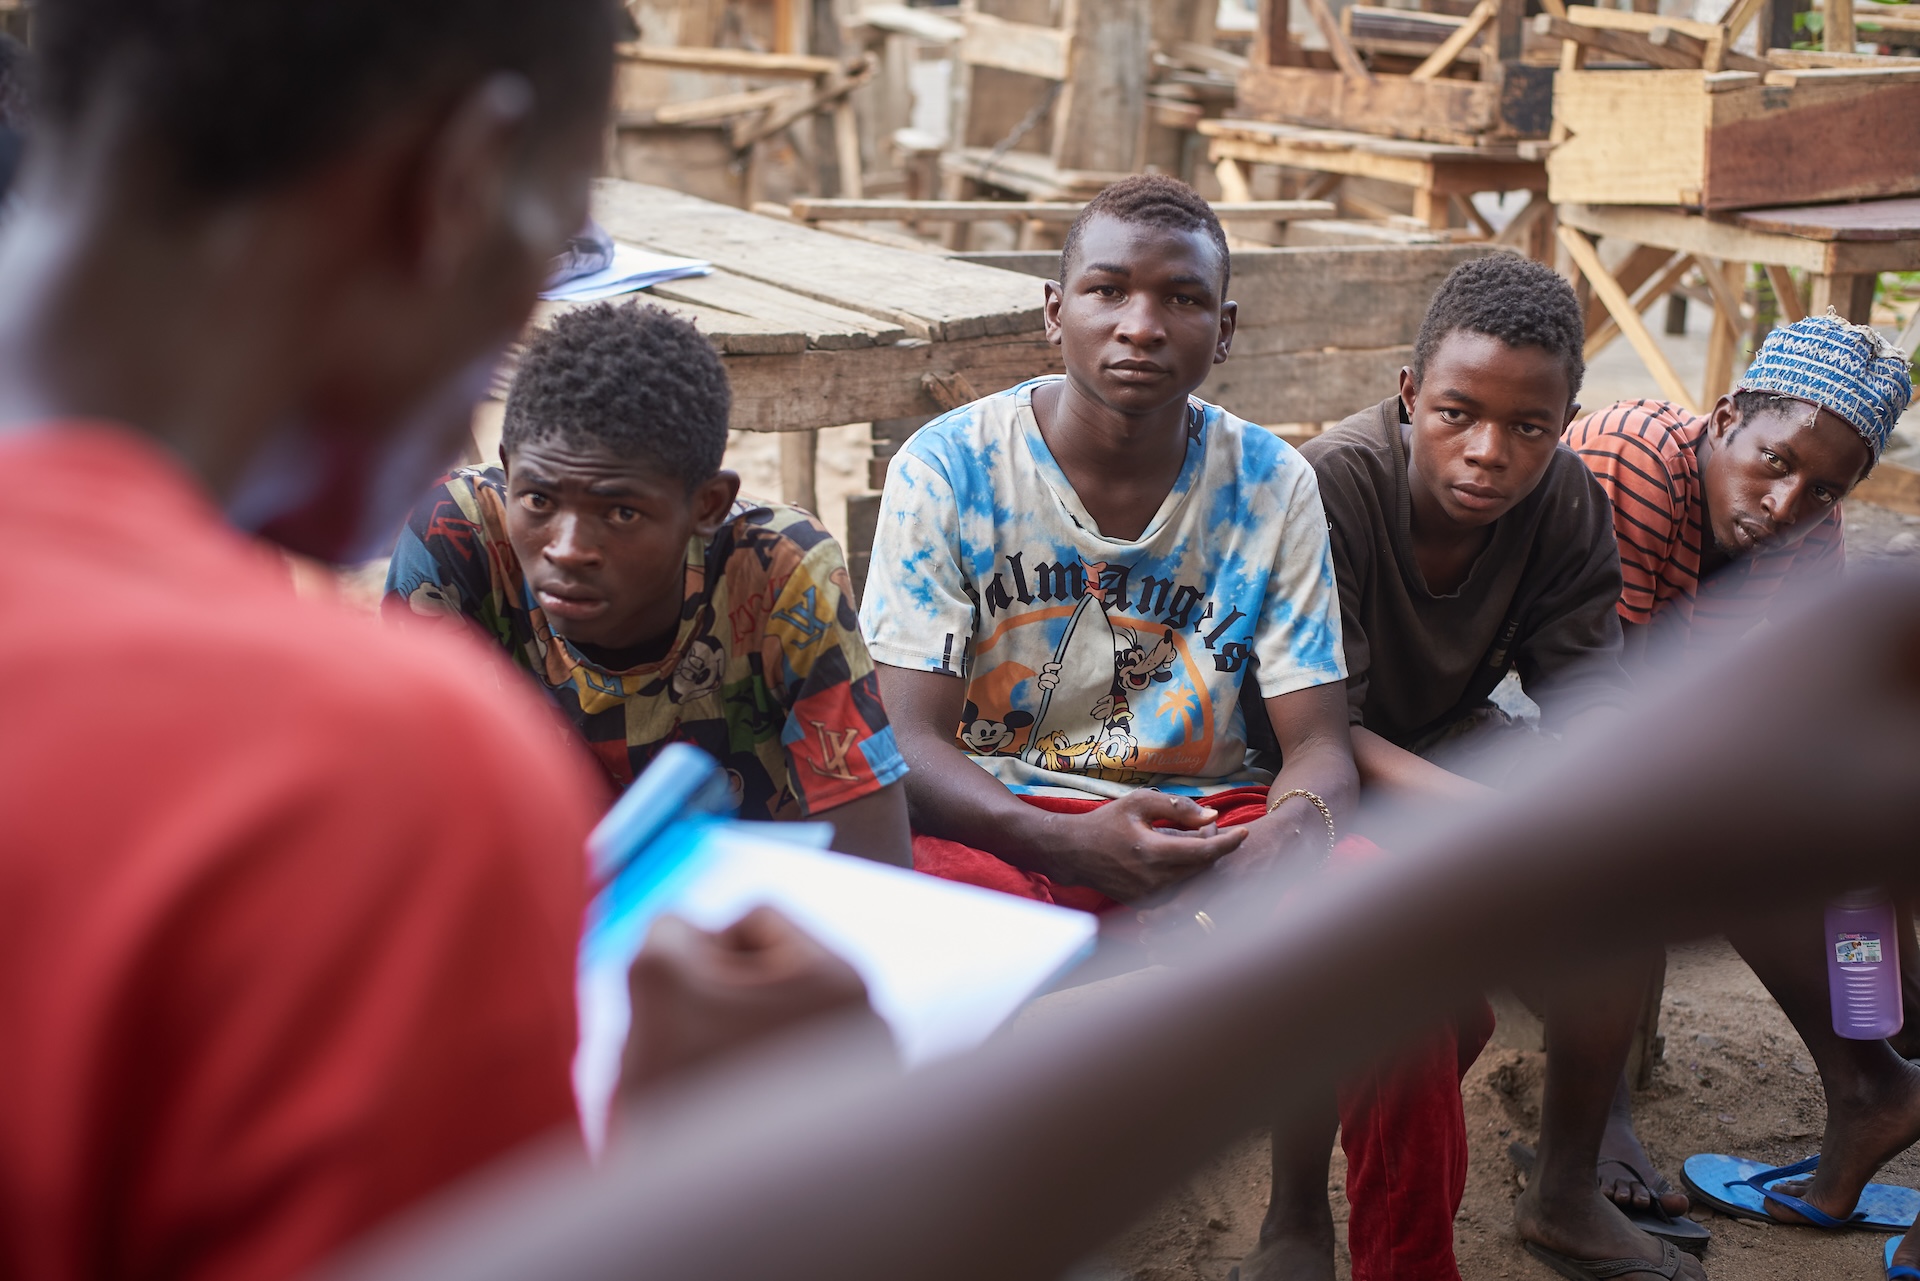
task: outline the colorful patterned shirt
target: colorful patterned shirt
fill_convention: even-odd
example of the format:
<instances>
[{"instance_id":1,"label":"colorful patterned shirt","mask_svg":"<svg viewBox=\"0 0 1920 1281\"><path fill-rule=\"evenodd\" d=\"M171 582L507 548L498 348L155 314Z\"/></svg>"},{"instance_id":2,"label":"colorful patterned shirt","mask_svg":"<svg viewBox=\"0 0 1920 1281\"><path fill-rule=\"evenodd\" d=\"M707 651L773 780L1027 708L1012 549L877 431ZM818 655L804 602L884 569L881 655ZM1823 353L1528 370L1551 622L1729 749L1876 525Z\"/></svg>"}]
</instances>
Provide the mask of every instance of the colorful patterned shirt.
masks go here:
<instances>
[{"instance_id":1,"label":"colorful patterned shirt","mask_svg":"<svg viewBox=\"0 0 1920 1281\"><path fill-rule=\"evenodd\" d=\"M451 615L471 620L541 682L617 786L625 787L667 742L687 742L706 750L726 767L744 817L762 819L816 814L872 793L904 776L907 770L882 707L871 659L860 635L839 547L814 517L796 509L741 500L711 542L689 541L681 622L671 648L661 660L619 672L602 668L553 631L534 602L505 532L505 477L499 468L463 468L450 475L414 509L390 565L384 609L390 614Z\"/></svg>"},{"instance_id":2,"label":"colorful patterned shirt","mask_svg":"<svg viewBox=\"0 0 1920 1281\"><path fill-rule=\"evenodd\" d=\"M1612 502L1623 584L1618 613L1625 624L1656 624L1660 634L1685 642L1741 634L1763 618L1778 594L1791 586L1815 583L1838 572L1845 560L1841 511L1838 506L1797 543L1738 558L1701 583L1706 518L1697 449L1709 421L1663 401L1619 402L1571 424L1564 439L1598 480Z\"/></svg>"},{"instance_id":3,"label":"colorful patterned shirt","mask_svg":"<svg viewBox=\"0 0 1920 1281\"><path fill-rule=\"evenodd\" d=\"M893 461L883 498L861 618L877 661L908 669L945 672L966 681L966 703L955 738L971 759L1018 793L1115 797L1143 785L1192 795L1270 778L1250 765L1242 685L1268 697L1344 679L1340 611L1325 515L1312 466L1276 436L1197 399L1189 400L1189 439L1182 470L1154 518L1136 539L1103 535L1045 443L1031 408L1038 379L951 412L917 432Z\"/></svg>"}]
</instances>

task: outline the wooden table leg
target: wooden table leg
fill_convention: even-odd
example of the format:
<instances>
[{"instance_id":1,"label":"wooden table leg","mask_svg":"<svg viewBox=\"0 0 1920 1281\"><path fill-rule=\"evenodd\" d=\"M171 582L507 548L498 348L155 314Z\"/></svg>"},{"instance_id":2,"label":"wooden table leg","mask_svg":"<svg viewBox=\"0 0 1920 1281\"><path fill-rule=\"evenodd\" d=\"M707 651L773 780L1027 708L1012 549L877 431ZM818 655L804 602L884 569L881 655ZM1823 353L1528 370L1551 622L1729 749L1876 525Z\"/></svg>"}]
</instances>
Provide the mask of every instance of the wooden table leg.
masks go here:
<instances>
[{"instance_id":1,"label":"wooden table leg","mask_svg":"<svg viewBox=\"0 0 1920 1281\"><path fill-rule=\"evenodd\" d=\"M782 502L818 514L818 494L816 480L816 467L818 436L817 430L780 432L779 459Z\"/></svg>"},{"instance_id":2,"label":"wooden table leg","mask_svg":"<svg viewBox=\"0 0 1920 1281\"><path fill-rule=\"evenodd\" d=\"M832 115L839 183L839 195L851 199L861 199L864 194L861 148L857 119L851 101L843 97L835 107Z\"/></svg>"},{"instance_id":3,"label":"wooden table leg","mask_svg":"<svg viewBox=\"0 0 1920 1281\"><path fill-rule=\"evenodd\" d=\"M1790 271L1784 266L1768 264L1765 269L1777 302L1780 315L1788 323L1793 323L1805 318L1807 310L1798 287L1793 280Z\"/></svg>"},{"instance_id":4,"label":"wooden table leg","mask_svg":"<svg viewBox=\"0 0 1920 1281\"><path fill-rule=\"evenodd\" d=\"M1693 413L1699 411L1687 389L1647 328L1632 301L1602 263L1592 242L1577 229L1561 224L1557 234L1581 274L1587 279L1618 327L1641 358L1667 398Z\"/></svg>"},{"instance_id":5,"label":"wooden table leg","mask_svg":"<svg viewBox=\"0 0 1920 1281\"><path fill-rule=\"evenodd\" d=\"M1448 197L1436 193L1430 185L1414 188L1412 216L1434 230L1444 230L1449 226L1450 212Z\"/></svg>"},{"instance_id":6,"label":"wooden table leg","mask_svg":"<svg viewBox=\"0 0 1920 1281\"><path fill-rule=\"evenodd\" d=\"M1714 299L1714 324L1710 333L1704 380L1700 404L1703 408L1712 405L1730 389L1742 330L1742 315L1739 304L1740 284L1745 272L1744 264L1702 260L1701 269Z\"/></svg>"},{"instance_id":7,"label":"wooden table leg","mask_svg":"<svg viewBox=\"0 0 1920 1281\"><path fill-rule=\"evenodd\" d=\"M1844 319L1859 324L1868 323L1878 275L1871 273L1854 274L1816 274L1811 277L1811 295L1808 310L1811 315L1823 315L1830 306Z\"/></svg>"},{"instance_id":8,"label":"wooden table leg","mask_svg":"<svg viewBox=\"0 0 1920 1281\"><path fill-rule=\"evenodd\" d=\"M1222 192L1222 197L1225 202L1242 203L1252 200L1250 187L1238 161L1230 157L1223 157L1215 164L1215 173Z\"/></svg>"},{"instance_id":9,"label":"wooden table leg","mask_svg":"<svg viewBox=\"0 0 1920 1281\"><path fill-rule=\"evenodd\" d=\"M1638 294L1633 303L1636 310L1644 315L1661 297L1668 295L1673 288L1695 264L1692 255L1681 252L1674 255L1656 277ZM1589 330L1584 349L1584 358L1590 361L1614 339L1619 335L1619 328L1610 315Z\"/></svg>"}]
</instances>

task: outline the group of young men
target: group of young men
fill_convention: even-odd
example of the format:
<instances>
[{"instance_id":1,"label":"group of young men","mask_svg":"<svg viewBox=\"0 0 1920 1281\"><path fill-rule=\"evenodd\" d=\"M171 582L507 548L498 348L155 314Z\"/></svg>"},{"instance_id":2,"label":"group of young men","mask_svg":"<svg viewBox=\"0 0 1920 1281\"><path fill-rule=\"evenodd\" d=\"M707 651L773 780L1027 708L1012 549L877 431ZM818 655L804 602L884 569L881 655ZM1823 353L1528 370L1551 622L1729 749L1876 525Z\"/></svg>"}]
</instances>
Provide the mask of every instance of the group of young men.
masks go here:
<instances>
[{"instance_id":1,"label":"group of young men","mask_svg":"<svg viewBox=\"0 0 1920 1281\"><path fill-rule=\"evenodd\" d=\"M1547 269L1502 255L1463 266L1437 295L1398 393L1298 450L1193 394L1233 342L1227 242L1206 203L1167 178L1116 184L1074 224L1045 311L1067 373L1000 392L929 425L895 462L859 617L836 545L807 513L741 500L723 461L728 399L719 359L690 327L655 310L609 305L570 314L528 346L509 399L500 467L459 470L417 502L420 466L460 438L473 375L519 331L546 262L582 222L611 72L612 18L596 0L143 5L127 0L47 0L36 27L39 112L0 264L0 415L11 493L0 587L24 614L0 641L9 837L0 855L0 1271L28 1277L289 1277L491 1159L568 1122L574 962L586 827L665 741L694 741L723 762L748 817L830 819L841 849L1088 910L1132 909L1147 939L1211 932L1232 897L1184 898L1206 868L1241 874L1391 858L1352 830L1363 794L1491 798L1510 770L1490 738L1573 737L1614 715L1649 652L1751 624L1790 586L1838 563L1840 498L1869 471L1910 394L1905 365L1864 330L1821 317L1778 331L1707 420L1644 403L1576 421L1582 327L1572 291ZM1325 1177L1335 1117L1349 1151L1355 1276L1447 1277L1465 1156L1457 1082L1487 1033L1483 1017L1458 1018L1309 1111L1276 1097L1274 1202L1243 1279L1332 1274ZM1613 1208L1672 1202L1615 1103L1639 975L1622 970L1588 992L1545 991L1551 1066L1537 1177L1517 1209L1521 1234L1563 1266L1614 1277L1699 1275ZM685 1050L648 1061L664 1075L803 1012L858 1004L859 983L782 922L753 918L719 937L688 931L650 943L634 984ZM1874 1167L1920 1132L1920 1085L1886 1044L1823 1040L1802 960L1777 929L1756 930L1747 950L1807 1038L1830 1089L1829 1142L1805 1201L1842 1216ZM398 501L415 505L392 561L386 613L422 625L379 627L298 595L249 534L341 557ZM1267 981L1193 988L1194 1046L1220 1045L1225 1013L1287 989ZM1510 670L1542 711L1537 730L1487 702ZM1059 1117L1081 1060L1023 1083ZM1143 1082L1192 1068L1139 1051ZM1239 1038L1258 1063L1277 1052L1265 1028ZM292 46L312 55L268 77L257 69ZM1635 1173L1599 1184L1603 1155Z\"/></svg>"},{"instance_id":2,"label":"group of young men","mask_svg":"<svg viewBox=\"0 0 1920 1281\"><path fill-rule=\"evenodd\" d=\"M1132 905L1150 930L1208 928L1210 916L1180 909L1177 887L1201 869L1366 857L1367 842L1348 833L1362 794L1472 800L1507 782L1521 753L1620 714L1637 671L1660 653L1746 630L1789 592L1840 567L1842 497L1871 470L1911 392L1905 363L1868 329L1817 316L1772 333L1734 393L1703 419L1657 401L1622 404L1580 418L1584 330L1574 291L1550 268L1499 253L1460 266L1438 291L1394 393L1296 449L1194 393L1235 336L1228 244L1208 204L1176 180L1148 175L1108 187L1070 228L1044 313L1066 374L1027 382L937 418L905 445L890 469L858 623L836 545L806 512L743 500L723 461L728 399L720 363L689 325L655 309L605 304L566 315L530 345L507 403L501 466L458 471L415 510L391 564L389 613L471 619L546 687L618 787L668 739L698 743L726 764L745 814L833 820L841 849L1092 912ZM1336 1125L1347 1151L1354 1277L1448 1281L1467 1154L1458 1083L1492 1031L1485 1005L1328 1099L1317 1120L1275 1132L1272 1204L1242 1281L1333 1276L1334 1236L1325 1183ZM1550 1077L1538 1172L1516 1213L1525 1240L1575 1275L1701 1276L1663 1235L1698 1248L1684 1199L1651 1166L1626 1113L1623 1071L1647 978L1648 956L1570 989L1526 993L1547 1017ZM1824 1060L1845 1052L1820 1035L1824 1008L1799 999L1817 950L1742 939ZM1862 1157L1836 1106L1835 1178L1812 1194L1843 1215L1886 1149ZM1490 699L1511 672L1539 715L1518 720Z\"/></svg>"}]
</instances>

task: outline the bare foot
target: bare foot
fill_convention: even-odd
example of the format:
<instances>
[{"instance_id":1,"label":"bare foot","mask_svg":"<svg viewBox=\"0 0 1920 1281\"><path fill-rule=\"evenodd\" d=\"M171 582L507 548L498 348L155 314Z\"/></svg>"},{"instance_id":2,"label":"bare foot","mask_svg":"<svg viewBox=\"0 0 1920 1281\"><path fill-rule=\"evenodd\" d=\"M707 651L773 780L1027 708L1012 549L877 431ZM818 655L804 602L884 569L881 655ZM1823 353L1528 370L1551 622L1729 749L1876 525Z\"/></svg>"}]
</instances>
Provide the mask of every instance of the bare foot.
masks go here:
<instances>
[{"instance_id":1,"label":"bare foot","mask_svg":"<svg viewBox=\"0 0 1920 1281\"><path fill-rule=\"evenodd\" d=\"M1898 1246L1890 1262L1890 1268L1903 1266L1920 1269L1920 1232L1909 1231Z\"/></svg>"},{"instance_id":2,"label":"bare foot","mask_svg":"<svg viewBox=\"0 0 1920 1281\"><path fill-rule=\"evenodd\" d=\"M1319 1204L1299 1207L1297 1222L1278 1222L1271 1208L1261 1228L1259 1241L1254 1250L1243 1258L1233 1274L1240 1281L1334 1281L1335 1236L1330 1207L1323 1199Z\"/></svg>"},{"instance_id":3,"label":"bare foot","mask_svg":"<svg viewBox=\"0 0 1920 1281\"><path fill-rule=\"evenodd\" d=\"M1620 1281L1661 1281L1654 1269L1664 1256L1663 1243L1632 1226L1617 1207L1595 1188L1582 1189L1550 1201L1542 1196L1539 1182L1531 1183L1515 1202L1515 1227L1521 1238L1575 1260L1586 1262L1619 1259L1643 1259L1649 1264L1647 1271L1621 1274ZM1681 1254L1675 1281L1706 1281L1704 1266L1691 1255Z\"/></svg>"},{"instance_id":4,"label":"bare foot","mask_svg":"<svg viewBox=\"0 0 1920 1281\"><path fill-rule=\"evenodd\" d=\"M1680 1218L1691 1207L1688 1197L1677 1189L1654 1165L1635 1133L1628 1101L1623 1093L1617 1096L1601 1141L1598 1173L1602 1194L1624 1211L1647 1212L1656 1202L1669 1218Z\"/></svg>"},{"instance_id":5,"label":"bare foot","mask_svg":"<svg viewBox=\"0 0 1920 1281\"><path fill-rule=\"evenodd\" d=\"M1789 1181L1773 1185L1774 1190L1803 1199L1834 1218L1844 1219L1853 1213L1863 1188L1885 1163L1920 1139L1920 1066L1900 1060L1887 1073L1844 1095L1832 1082L1827 1083L1827 1118L1819 1165L1811 1179ZM1766 1213L1782 1223L1805 1224L1803 1216L1770 1201L1765 1203Z\"/></svg>"}]
</instances>

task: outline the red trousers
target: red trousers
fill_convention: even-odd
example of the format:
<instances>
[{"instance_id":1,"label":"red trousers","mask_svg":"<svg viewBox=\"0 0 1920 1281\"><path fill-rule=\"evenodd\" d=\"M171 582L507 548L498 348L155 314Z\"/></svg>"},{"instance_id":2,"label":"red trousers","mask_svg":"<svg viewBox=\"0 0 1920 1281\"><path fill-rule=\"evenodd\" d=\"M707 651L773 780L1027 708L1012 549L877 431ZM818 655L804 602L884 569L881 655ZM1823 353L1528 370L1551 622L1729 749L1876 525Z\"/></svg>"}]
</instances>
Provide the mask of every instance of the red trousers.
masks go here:
<instances>
[{"instance_id":1,"label":"red trousers","mask_svg":"<svg viewBox=\"0 0 1920 1281\"><path fill-rule=\"evenodd\" d=\"M1469 1152L1459 1085L1494 1029L1492 1009L1483 1002L1478 1010L1449 1024L1343 1087L1339 1103L1342 1144L1348 1159L1349 1240L1353 1281L1461 1281L1453 1254L1453 1222L1464 1194ZM912 847L915 868L933 875L1091 912L1105 912L1123 905L1090 888L1059 885L1041 874L1019 869L986 852L947 839L915 834ZM1219 812L1220 827L1248 824L1265 815L1266 788L1245 787L1199 799ZM1105 802L1091 799L1021 796L1027 803L1058 813L1086 813ZM1375 848L1362 838L1346 837L1334 850L1337 863L1368 857Z\"/></svg>"}]
</instances>

